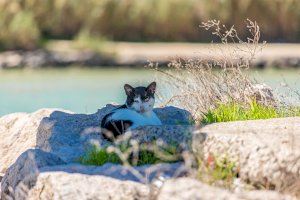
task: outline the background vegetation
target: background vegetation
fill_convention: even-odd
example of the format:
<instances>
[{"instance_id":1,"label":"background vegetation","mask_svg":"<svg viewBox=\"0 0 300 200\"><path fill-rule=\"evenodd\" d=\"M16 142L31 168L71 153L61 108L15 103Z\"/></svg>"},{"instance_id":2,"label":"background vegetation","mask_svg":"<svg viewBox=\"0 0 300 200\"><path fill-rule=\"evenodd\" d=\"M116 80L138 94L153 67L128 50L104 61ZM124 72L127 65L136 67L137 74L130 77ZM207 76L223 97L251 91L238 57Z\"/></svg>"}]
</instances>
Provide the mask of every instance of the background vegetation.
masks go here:
<instances>
[{"instance_id":1,"label":"background vegetation","mask_svg":"<svg viewBox=\"0 0 300 200\"><path fill-rule=\"evenodd\" d=\"M207 124L219 122L237 121L246 120L268 119L272 118L291 117L300 116L300 107L290 107L276 106L278 107L264 105L260 104L255 101L251 101L248 105L244 105L234 102L230 102L226 104L220 104L214 109L210 110L206 113L205 113L203 118L202 123Z\"/></svg>"},{"instance_id":2,"label":"background vegetation","mask_svg":"<svg viewBox=\"0 0 300 200\"><path fill-rule=\"evenodd\" d=\"M2 0L0 3L0 45L1 49L34 49L41 45L48 39L73 39L85 37L101 38L118 41L177 41L208 42L210 37L202 30L197 27L203 21L210 19L218 19L228 25L235 24L235 27L242 37L246 35L243 25L246 18L255 19L261 27L262 33L262 39L271 42L300 42L300 0L294 0L183 0L88 0L84 1L78 0Z\"/></svg>"}]
</instances>

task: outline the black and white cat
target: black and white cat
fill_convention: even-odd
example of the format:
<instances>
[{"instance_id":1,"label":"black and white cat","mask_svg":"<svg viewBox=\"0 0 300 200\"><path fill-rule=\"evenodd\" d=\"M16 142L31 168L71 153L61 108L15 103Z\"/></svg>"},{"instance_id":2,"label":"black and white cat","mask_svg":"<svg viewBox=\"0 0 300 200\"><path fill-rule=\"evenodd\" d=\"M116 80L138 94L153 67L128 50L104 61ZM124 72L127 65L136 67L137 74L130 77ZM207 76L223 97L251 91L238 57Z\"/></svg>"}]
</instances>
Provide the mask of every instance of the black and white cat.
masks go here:
<instances>
[{"instance_id":1,"label":"black and white cat","mask_svg":"<svg viewBox=\"0 0 300 200\"><path fill-rule=\"evenodd\" d=\"M156 88L156 83L152 82L149 86L145 87L137 87L133 88L133 87L127 84L124 85L125 92L127 96L127 99L125 104L115 109L110 113L108 114L102 119L101 126L104 137L112 142L112 138L115 138L128 130L136 128L140 126L153 125L160 125L162 124L160 120L157 116L153 111L155 100L154 96Z\"/></svg>"}]
</instances>

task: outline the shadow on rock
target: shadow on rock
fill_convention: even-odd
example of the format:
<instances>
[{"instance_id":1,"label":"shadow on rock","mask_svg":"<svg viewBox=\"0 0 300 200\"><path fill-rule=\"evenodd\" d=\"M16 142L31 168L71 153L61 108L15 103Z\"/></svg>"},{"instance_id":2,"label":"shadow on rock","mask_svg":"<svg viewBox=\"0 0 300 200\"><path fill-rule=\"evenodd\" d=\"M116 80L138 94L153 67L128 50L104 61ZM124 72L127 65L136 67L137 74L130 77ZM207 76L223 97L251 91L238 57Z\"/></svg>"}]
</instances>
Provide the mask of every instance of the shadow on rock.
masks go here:
<instances>
[{"instance_id":1,"label":"shadow on rock","mask_svg":"<svg viewBox=\"0 0 300 200\"><path fill-rule=\"evenodd\" d=\"M28 180L26 186L30 188L35 185L36 179L39 173L39 169L45 166L50 166L66 164L66 163L56 156L50 153L48 153L38 149L30 149L20 155L16 161L13 165L9 167L5 174L1 183L1 190L2 194L1 195L4 200L9 196L15 198L17 194L25 191L18 191L17 186L26 179Z\"/></svg>"},{"instance_id":2,"label":"shadow on rock","mask_svg":"<svg viewBox=\"0 0 300 200\"><path fill-rule=\"evenodd\" d=\"M97 175L111 177L116 179L143 182L146 182L131 171L133 169L142 176L147 177L149 182L156 176L163 173L167 176L173 176L176 170L183 165L179 163L167 164L152 166L145 166L137 167L130 169L120 165L106 164L102 166L86 166L78 164L78 160L91 146L96 144L100 146L107 145L109 142L103 139L99 126L102 118L113 109L118 106L112 105L108 105L93 114L75 114L68 111L53 111L48 115L40 120L36 125L36 144L35 149L29 149L20 155L16 160L6 171L1 183L1 194L3 198L8 195L15 198L27 195L26 191L23 186L29 190L35 186L38 178L42 174L48 172L63 172L85 176ZM147 140L153 140L163 138L167 135L172 139L172 134L185 132L190 133L192 119L191 114L184 110L174 107L168 107L164 108L158 108L154 110L163 123L162 127L140 127L136 132L137 134L144 135L148 132L151 137L147 137ZM182 137L173 135L173 137L185 143L187 137Z\"/></svg>"}]
</instances>

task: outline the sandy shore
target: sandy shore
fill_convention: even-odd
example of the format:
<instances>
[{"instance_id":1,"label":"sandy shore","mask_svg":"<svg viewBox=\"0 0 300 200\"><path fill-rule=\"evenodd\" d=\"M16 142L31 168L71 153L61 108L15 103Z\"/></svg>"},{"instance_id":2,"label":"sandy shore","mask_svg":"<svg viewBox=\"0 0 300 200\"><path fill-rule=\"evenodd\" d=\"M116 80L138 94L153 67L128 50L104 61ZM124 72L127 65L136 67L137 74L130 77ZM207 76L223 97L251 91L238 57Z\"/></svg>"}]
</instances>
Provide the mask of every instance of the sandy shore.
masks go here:
<instances>
[{"instance_id":1,"label":"sandy shore","mask_svg":"<svg viewBox=\"0 0 300 200\"><path fill-rule=\"evenodd\" d=\"M146 61L148 60L153 61L166 62L176 58L195 59L193 58L208 59L219 58L223 56L229 56L228 53L232 53L236 50L238 45L230 46L226 45L199 44L195 43L115 43L110 45L118 57L117 58L120 63L126 63L130 64L139 60L142 61ZM282 65L287 65L282 67L287 67L289 66L300 67L300 44L265 44L260 52L258 50L254 60L254 65L262 65L266 66L273 65L277 66ZM243 47L242 47L242 49L248 49Z\"/></svg>"},{"instance_id":2,"label":"sandy shore","mask_svg":"<svg viewBox=\"0 0 300 200\"><path fill-rule=\"evenodd\" d=\"M219 59L238 60L237 58L249 56L248 47L241 45L228 45L210 44L188 43L139 43L117 42L107 42L102 45L101 50L94 50L86 48L79 48L71 41L53 41L44 49L33 51L12 51L0 53L0 68L29 67L36 67L51 66L55 67L72 65L89 66L142 66L148 63L148 61L157 62L165 64L177 58L192 59L199 59L212 60ZM300 67L300 44L265 44L261 51L257 49L252 65L259 68L274 67L280 68L293 67Z\"/></svg>"}]
</instances>

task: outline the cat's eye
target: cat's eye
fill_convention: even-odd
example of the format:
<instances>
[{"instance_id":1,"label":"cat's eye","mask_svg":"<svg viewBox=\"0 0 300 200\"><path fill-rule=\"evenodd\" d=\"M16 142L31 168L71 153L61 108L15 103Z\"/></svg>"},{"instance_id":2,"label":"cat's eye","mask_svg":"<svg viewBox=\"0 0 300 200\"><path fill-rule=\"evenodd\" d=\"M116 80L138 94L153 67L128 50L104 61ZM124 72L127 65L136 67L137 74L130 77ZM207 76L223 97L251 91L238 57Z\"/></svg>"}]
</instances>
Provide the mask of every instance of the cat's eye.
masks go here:
<instances>
[{"instance_id":1,"label":"cat's eye","mask_svg":"<svg viewBox=\"0 0 300 200\"><path fill-rule=\"evenodd\" d=\"M139 103L139 101L138 100L134 100L134 103Z\"/></svg>"},{"instance_id":2,"label":"cat's eye","mask_svg":"<svg viewBox=\"0 0 300 200\"><path fill-rule=\"evenodd\" d=\"M148 97L147 97L143 100L146 102L147 102L151 99Z\"/></svg>"}]
</instances>

